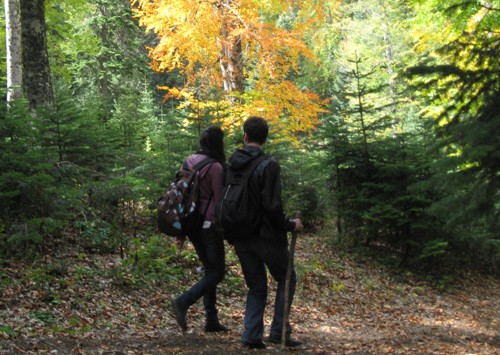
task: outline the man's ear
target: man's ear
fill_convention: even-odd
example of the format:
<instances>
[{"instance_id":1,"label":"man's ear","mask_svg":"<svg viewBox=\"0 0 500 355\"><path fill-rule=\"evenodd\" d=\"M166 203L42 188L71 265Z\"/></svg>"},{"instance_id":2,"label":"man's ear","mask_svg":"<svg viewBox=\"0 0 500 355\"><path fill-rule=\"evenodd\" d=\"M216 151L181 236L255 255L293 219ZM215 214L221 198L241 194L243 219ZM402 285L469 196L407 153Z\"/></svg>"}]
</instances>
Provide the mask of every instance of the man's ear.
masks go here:
<instances>
[{"instance_id":1,"label":"man's ear","mask_svg":"<svg viewBox=\"0 0 500 355\"><path fill-rule=\"evenodd\" d=\"M244 133L244 137L243 138L245 146L246 145L248 144L248 138L247 133Z\"/></svg>"}]
</instances>

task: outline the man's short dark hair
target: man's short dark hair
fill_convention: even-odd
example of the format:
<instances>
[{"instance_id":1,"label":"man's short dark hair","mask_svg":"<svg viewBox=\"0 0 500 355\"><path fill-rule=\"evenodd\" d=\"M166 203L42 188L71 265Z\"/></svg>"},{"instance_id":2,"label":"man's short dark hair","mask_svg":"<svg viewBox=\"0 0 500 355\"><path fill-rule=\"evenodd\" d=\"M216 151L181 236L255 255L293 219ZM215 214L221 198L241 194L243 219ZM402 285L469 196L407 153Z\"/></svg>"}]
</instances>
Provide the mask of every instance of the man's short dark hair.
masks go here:
<instances>
[{"instance_id":1,"label":"man's short dark hair","mask_svg":"<svg viewBox=\"0 0 500 355\"><path fill-rule=\"evenodd\" d=\"M246 133L248 138L248 142L252 143L263 144L266 142L268 134L269 128L268 130L268 125L265 119L261 117L255 116L250 116L245 122L243 126L244 133Z\"/></svg>"}]
</instances>

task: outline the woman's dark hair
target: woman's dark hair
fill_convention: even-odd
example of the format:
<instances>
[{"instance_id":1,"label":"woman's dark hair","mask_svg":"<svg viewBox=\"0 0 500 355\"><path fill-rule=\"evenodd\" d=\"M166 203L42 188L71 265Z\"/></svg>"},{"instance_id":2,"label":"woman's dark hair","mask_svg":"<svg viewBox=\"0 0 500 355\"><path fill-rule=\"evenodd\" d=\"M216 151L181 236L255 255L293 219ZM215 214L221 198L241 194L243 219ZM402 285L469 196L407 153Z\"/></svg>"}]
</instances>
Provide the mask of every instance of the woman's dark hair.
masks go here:
<instances>
[{"instance_id":1,"label":"woman's dark hair","mask_svg":"<svg viewBox=\"0 0 500 355\"><path fill-rule=\"evenodd\" d=\"M223 137L224 139L224 134L221 128L217 126L210 126L204 130L200 137L200 152L216 160L223 165L225 164L226 160Z\"/></svg>"},{"instance_id":2,"label":"woman's dark hair","mask_svg":"<svg viewBox=\"0 0 500 355\"><path fill-rule=\"evenodd\" d=\"M243 126L244 131L247 135L249 143L253 143L264 144L267 139L269 128L268 130L268 125L265 119L261 117L255 116L250 116L245 122Z\"/></svg>"}]
</instances>

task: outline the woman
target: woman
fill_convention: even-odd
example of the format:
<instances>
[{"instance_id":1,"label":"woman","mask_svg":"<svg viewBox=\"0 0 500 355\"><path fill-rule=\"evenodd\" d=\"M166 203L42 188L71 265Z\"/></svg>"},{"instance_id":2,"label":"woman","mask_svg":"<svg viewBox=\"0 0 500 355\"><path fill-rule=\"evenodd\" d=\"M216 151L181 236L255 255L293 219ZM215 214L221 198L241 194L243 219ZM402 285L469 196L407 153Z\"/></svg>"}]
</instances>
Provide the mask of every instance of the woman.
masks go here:
<instances>
[{"instance_id":1,"label":"woman","mask_svg":"<svg viewBox=\"0 0 500 355\"><path fill-rule=\"evenodd\" d=\"M225 162L225 156L222 131L219 127L211 126L204 130L200 137L200 150L187 158L187 163L190 168L207 157L214 158L214 162L204 166L199 172L199 210L205 213L203 226L201 230L188 236L194 247L204 269L204 274L203 278L177 298L172 301L172 310L180 327L185 331L187 327L186 315L190 306L196 302L203 296L204 306L206 315L205 332L212 332L228 331L228 329L219 322L216 304L216 287L223 280L225 268L225 254L223 237L216 233L215 222L215 207L221 196L223 166ZM178 244L182 245L184 238L178 238Z\"/></svg>"}]
</instances>

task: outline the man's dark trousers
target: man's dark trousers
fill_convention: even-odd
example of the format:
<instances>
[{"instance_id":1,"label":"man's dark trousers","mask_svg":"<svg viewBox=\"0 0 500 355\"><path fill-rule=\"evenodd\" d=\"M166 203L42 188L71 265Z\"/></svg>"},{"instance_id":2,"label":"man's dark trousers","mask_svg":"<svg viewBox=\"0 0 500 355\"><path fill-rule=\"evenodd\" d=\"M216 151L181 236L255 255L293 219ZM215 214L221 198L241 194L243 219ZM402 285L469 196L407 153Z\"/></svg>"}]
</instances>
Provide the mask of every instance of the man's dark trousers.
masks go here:
<instances>
[{"instance_id":1,"label":"man's dark trousers","mask_svg":"<svg viewBox=\"0 0 500 355\"><path fill-rule=\"evenodd\" d=\"M244 322L245 330L241 337L241 341L247 343L256 343L262 341L264 330L264 322L263 320L268 290L266 265L271 275L278 283L274 308L274 315L270 330L270 334L277 338L281 338L282 330L284 307L284 294L289 253L286 245L278 245L274 242L260 237L256 237L246 241L235 241L234 246L242 268L247 286L249 289L247 298ZM289 294L289 303L292 304L296 283L296 275L295 270L292 270ZM291 332L291 327L287 323L287 337Z\"/></svg>"}]
</instances>

